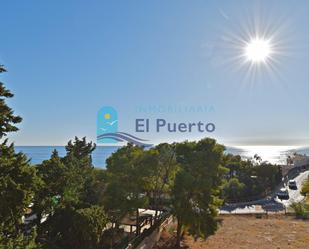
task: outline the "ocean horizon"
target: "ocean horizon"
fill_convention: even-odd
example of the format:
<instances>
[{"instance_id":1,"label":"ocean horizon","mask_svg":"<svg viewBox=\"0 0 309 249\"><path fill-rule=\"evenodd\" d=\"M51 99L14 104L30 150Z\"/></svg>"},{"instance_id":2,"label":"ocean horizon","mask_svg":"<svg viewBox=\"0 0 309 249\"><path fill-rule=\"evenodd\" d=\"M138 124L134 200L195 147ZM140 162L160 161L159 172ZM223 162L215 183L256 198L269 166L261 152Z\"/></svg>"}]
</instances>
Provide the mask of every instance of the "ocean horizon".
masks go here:
<instances>
[{"instance_id":1,"label":"ocean horizon","mask_svg":"<svg viewBox=\"0 0 309 249\"><path fill-rule=\"evenodd\" d=\"M53 150L57 150L59 154L60 158L66 155L66 153L65 146L15 146L16 151L19 152L26 154L29 159L31 164L39 164L43 162L45 160L49 159L51 155ZM120 147L121 146L97 146L95 150L93 151L92 156L92 162L95 167L101 168L105 168L106 163L105 162L108 157Z\"/></svg>"},{"instance_id":2,"label":"ocean horizon","mask_svg":"<svg viewBox=\"0 0 309 249\"><path fill-rule=\"evenodd\" d=\"M295 152L303 154L309 155L309 147L282 146L237 146L233 147L227 145L225 153L230 153L235 155L239 155L243 158L253 158L254 155L257 154L261 157L263 161L268 161L275 164L286 164L286 158ZM56 149L61 157L65 156L66 153L65 146L15 146L16 151L24 153L30 159L30 163L34 165L42 163L45 160L49 159L52 153L52 151ZM121 146L97 146L95 150L93 151L92 156L93 166L100 168L105 168L106 164L106 159Z\"/></svg>"}]
</instances>

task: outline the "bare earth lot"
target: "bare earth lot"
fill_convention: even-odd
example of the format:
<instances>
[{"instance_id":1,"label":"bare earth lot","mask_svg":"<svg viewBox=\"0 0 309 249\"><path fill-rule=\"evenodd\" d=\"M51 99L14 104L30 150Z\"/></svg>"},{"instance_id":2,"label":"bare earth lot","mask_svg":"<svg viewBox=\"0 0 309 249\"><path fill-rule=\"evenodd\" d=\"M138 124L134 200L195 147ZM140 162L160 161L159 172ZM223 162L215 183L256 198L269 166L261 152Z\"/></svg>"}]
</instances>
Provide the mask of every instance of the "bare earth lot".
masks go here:
<instances>
[{"instance_id":1,"label":"bare earth lot","mask_svg":"<svg viewBox=\"0 0 309 249\"><path fill-rule=\"evenodd\" d=\"M208 249L309 249L309 221L298 220L292 217L287 217L283 215L276 216L270 216L259 219L253 216L226 216L222 218L222 223L216 234L210 237L205 241L199 240L195 242L191 237L187 236L183 242L182 247L187 248L199 249L203 248ZM173 229L167 229L168 231L163 232L162 236L158 244L158 248L163 249L168 249L175 248L170 244L173 244L173 238L171 235Z\"/></svg>"}]
</instances>

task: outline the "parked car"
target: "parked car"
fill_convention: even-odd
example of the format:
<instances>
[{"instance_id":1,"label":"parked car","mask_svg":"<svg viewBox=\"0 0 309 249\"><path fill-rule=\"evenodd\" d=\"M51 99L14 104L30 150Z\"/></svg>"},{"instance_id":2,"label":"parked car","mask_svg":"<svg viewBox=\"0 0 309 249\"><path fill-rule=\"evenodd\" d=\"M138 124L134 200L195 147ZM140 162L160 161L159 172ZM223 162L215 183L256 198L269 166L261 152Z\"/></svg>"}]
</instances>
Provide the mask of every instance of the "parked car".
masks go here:
<instances>
[{"instance_id":1,"label":"parked car","mask_svg":"<svg viewBox=\"0 0 309 249\"><path fill-rule=\"evenodd\" d=\"M281 200L288 200L289 198L289 194L287 189L285 188L281 188L277 194L278 198Z\"/></svg>"},{"instance_id":2,"label":"parked car","mask_svg":"<svg viewBox=\"0 0 309 249\"><path fill-rule=\"evenodd\" d=\"M289 180L288 185L290 189L296 190L297 188L297 184L295 180Z\"/></svg>"}]
</instances>

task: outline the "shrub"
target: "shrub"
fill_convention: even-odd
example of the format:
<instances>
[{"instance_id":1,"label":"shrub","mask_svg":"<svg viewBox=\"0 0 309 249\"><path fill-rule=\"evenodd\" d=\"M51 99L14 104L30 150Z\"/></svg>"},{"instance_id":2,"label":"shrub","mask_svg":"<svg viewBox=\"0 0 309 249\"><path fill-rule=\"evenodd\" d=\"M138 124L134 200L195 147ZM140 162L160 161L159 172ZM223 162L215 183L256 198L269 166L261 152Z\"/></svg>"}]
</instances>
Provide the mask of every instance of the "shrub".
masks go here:
<instances>
[{"instance_id":1,"label":"shrub","mask_svg":"<svg viewBox=\"0 0 309 249\"><path fill-rule=\"evenodd\" d=\"M303 219L308 218L308 214L306 208L304 204L299 202L300 203L293 203L291 206L293 209L297 218L301 218Z\"/></svg>"}]
</instances>

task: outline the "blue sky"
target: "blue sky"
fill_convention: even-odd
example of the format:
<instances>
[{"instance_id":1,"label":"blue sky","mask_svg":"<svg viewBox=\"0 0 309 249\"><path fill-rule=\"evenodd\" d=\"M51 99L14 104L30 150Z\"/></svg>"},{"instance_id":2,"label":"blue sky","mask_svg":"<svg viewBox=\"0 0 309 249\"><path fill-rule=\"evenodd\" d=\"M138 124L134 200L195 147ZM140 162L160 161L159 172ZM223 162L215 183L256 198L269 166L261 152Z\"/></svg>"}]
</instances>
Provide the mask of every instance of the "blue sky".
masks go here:
<instances>
[{"instance_id":1,"label":"blue sky","mask_svg":"<svg viewBox=\"0 0 309 249\"><path fill-rule=\"evenodd\" d=\"M274 145L309 144L308 83L309 31L309 2L305 1L169 1L35 1L1 1L1 32L0 63L5 65L9 72L0 77L16 95L9 103L24 119L19 132L9 137L18 145L62 145L75 136L85 136L94 142L96 137L96 115L101 106L113 106L118 112L120 130L134 134L134 118L163 118L172 122L214 122L217 130L210 134L193 133L177 134L163 133L137 134L154 142L193 139L209 135L227 144ZM245 77L250 73L246 66L239 69L239 61L231 60L239 51L232 46L228 38L236 36L258 16L261 20L259 29L274 27L280 48L276 73L270 72L263 66L257 76ZM146 109L150 106L165 107L172 106L182 110L187 107L206 107L212 109L204 112L139 112L141 107Z\"/></svg>"}]
</instances>

